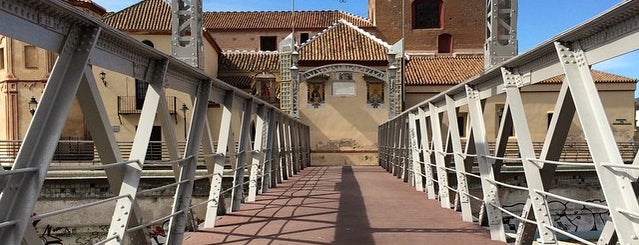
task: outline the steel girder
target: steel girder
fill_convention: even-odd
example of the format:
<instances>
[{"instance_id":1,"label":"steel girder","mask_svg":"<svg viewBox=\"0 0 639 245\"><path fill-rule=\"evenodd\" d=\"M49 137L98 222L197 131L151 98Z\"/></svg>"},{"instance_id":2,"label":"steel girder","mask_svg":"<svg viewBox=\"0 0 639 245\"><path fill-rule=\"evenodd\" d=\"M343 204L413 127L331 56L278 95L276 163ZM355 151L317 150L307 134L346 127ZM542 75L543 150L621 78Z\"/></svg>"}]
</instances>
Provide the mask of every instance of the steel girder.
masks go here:
<instances>
[{"instance_id":1,"label":"steel girder","mask_svg":"<svg viewBox=\"0 0 639 245\"><path fill-rule=\"evenodd\" d=\"M59 55L20 151L10 171L3 171L3 185L0 201L1 212L0 233L7 243L18 244L23 240L32 245L35 232L30 225L32 219L44 218L72 210L76 207L31 217L33 208L45 177L73 98L77 97L103 165L91 168L105 171L111 188L118 196L94 203L117 202L108 237L102 243L116 244L131 243L146 243L145 227L173 216L169 236L172 244L180 244L187 221L186 214L191 208L191 191L194 179L207 178L214 179L213 155L203 157L209 168L209 176L195 176L195 167L199 148L202 142L205 154L211 153L212 142L221 140L211 138L206 114L209 102L220 102L225 95L231 94L231 100L252 100L255 105L269 112L266 128L274 130L277 120L286 121L294 130L305 129L307 133L296 135L294 152L300 153L299 145L308 146L308 128L295 119L290 119L281 111L261 100L207 75L200 70L147 46L61 1L38 0L34 1L2 0L0 7L0 34L29 43ZM128 162L123 161L115 140L103 101L92 74L92 65L150 83L131 156ZM177 182L169 186L178 186L173 212L158 221L142 216L141 207L137 207L136 197L143 192L137 189L148 145L150 129L155 117L159 118L168 152ZM164 96L165 91L169 89L192 95L195 99L187 145L183 157L179 156L177 142ZM266 135L265 145L274 145L273 138ZM273 161L267 162L258 158L258 165L270 166ZM270 149L269 154L279 154L279 150ZM250 178L266 179L266 175L254 176ZM299 161L303 160L299 156L290 160ZM267 181L260 191L266 191ZM220 181L223 173L219 171ZM291 135L282 135L282 139Z\"/></svg>"},{"instance_id":2,"label":"steel girder","mask_svg":"<svg viewBox=\"0 0 639 245\"><path fill-rule=\"evenodd\" d=\"M402 135L398 129L405 120L413 121L416 114L419 122L416 126L422 139L421 149L411 142L412 151L423 150L427 192L432 198L436 192L442 202L448 191L442 186L441 172L436 176L428 176L430 156L425 154L435 154L436 169L454 171L449 166L455 162L455 171L460 171L456 155L475 158L478 164L479 175L469 172L465 174L481 178L483 195L476 198L484 203L485 212L493 239L505 241L504 231L501 218L502 213L521 219L516 244L531 244L535 233L539 229L542 243L556 243L558 232L585 243L589 241L561 231L552 224L547 203L549 197L576 201L548 192L557 164L580 164L558 162L569 129L575 115L580 120L594 163L590 165L596 170L608 206L589 204L597 207L610 209L611 219L607 222L598 244L613 244L618 240L623 244L637 244L639 240L639 223L636 218L639 214L639 208L634 187L637 176L636 171L623 163L591 74L590 65L639 49L639 1L624 1L610 10L543 43L529 52L515 57L486 71L482 74L412 107L380 126L380 155L382 166L394 166L400 162L398 152ZM566 77L559 94L547 134L539 156L533 150L523 102L520 94L522 88L561 74ZM498 181L509 135L513 129L518 135L510 140L517 140L528 187L508 186ZM483 102L488 99L505 93L507 101L497 134L494 151L490 152L487 138ZM467 106L471 128L468 140L473 142L465 151L461 149L452 127L456 123L442 124L439 116L445 112L449 115L448 121L454 121L452 117L461 106ZM501 208L498 192L501 187L526 189L530 196L521 216ZM447 125L449 130L448 141L443 142L442 129L439 125ZM429 188L429 182L437 182L439 189ZM443 154L453 154L449 163ZM475 154L469 154L473 145ZM445 149L444 142L451 147ZM422 117L426 123L422 125ZM466 168L469 162L466 158Z\"/></svg>"}]
</instances>

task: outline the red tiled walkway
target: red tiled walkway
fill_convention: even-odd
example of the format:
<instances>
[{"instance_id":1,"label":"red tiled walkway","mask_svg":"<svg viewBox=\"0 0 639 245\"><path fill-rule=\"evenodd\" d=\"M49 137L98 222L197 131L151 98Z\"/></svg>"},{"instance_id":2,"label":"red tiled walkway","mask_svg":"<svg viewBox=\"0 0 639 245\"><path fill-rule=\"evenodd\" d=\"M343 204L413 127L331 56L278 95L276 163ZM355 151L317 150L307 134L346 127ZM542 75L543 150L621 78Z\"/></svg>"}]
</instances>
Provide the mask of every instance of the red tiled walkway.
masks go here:
<instances>
[{"instance_id":1,"label":"red tiled walkway","mask_svg":"<svg viewBox=\"0 0 639 245\"><path fill-rule=\"evenodd\" d=\"M394 244L505 244L500 242L491 241L487 231L479 226L461 221L461 216L454 211L440 208L437 201L427 199L425 195L421 195L408 185L389 174L379 167L347 166L343 167L309 167L296 176L259 197L256 203L242 204L242 210L219 218L216 228L193 233L184 241L185 245L206 244Z\"/></svg>"}]
</instances>

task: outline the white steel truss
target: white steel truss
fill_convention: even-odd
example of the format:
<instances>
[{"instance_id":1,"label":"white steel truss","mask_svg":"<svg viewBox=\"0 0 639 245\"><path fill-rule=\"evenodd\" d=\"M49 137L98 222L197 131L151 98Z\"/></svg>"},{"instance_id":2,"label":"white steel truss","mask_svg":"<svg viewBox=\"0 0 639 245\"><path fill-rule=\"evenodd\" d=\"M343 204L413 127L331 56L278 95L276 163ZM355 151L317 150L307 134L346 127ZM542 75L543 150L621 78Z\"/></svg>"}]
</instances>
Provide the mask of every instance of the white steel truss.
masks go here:
<instances>
[{"instance_id":1,"label":"white steel truss","mask_svg":"<svg viewBox=\"0 0 639 245\"><path fill-rule=\"evenodd\" d=\"M204 226L214 227L220 195L232 189L222 190L222 178L235 176L238 187L233 189L233 206L236 211L244 197L242 186L248 184L248 201L253 201L258 193L263 193L275 185L281 167L277 164L284 163L287 177L309 165L309 127L265 102L212 77L184 62L151 48L61 1L38 0L34 1L0 0L0 34L26 42L59 55L18 154L10 170L0 170L0 236L6 244L34 243L37 239L35 231L31 225L31 221L110 202L116 204L107 236L100 244L148 244L147 227L170 219L167 244L181 244L187 227L192 225L188 215L191 209L201 204L208 207ZM124 160L115 138L103 98L95 83L91 68L96 66L145 82L149 84L129 160ZM77 207L72 207L31 216L48 171L104 170L114 197ZM103 165L84 167L51 167L50 163L74 98L78 99L88 127ZM156 118L163 127L164 142L167 146L168 165L173 167L175 182L165 186L144 190L139 189L140 178L145 171L146 153L150 141L151 129ZM191 96L194 101L185 151L180 154L165 94L169 90L181 92ZM144 207L138 206L136 198L144 193L176 187L172 212L162 217L145 217ZM211 195L204 203L193 203L192 194L195 180L208 179L211 184ZM209 112L209 103L222 104L223 114L214 120L221 120L224 128L216 137L212 137L209 119L217 115ZM243 114L241 132L236 139L231 138L231 119L235 113ZM250 124L254 119L258 142L250 150ZM224 163L237 158L233 173L224 172ZM201 175L195 168L200 164L207 166L207 174ZM228 145L236 140L241 142L238 150ZM177 41L190 46L183 37ZM183 28L192 20L183 19ZM218 142L217 151L213 153L214 142ZM250 178L247 184L242 180L246 177Z\"/></svg>"},{"instance_id":2,"label":"white steel truss","mask_svg":"<svg viewBox=\"0 0 639 245\"><path fill-rule=\"evenodd\" d=\"M514 217L520 221L516 236L516 244L532 244L537 233L540 244L557 244L564 237L586 244L639 244L639 205L635 188L637 177L636 166L624 163L591 73L592 65L639 49L639 1L624 1L615 7L582 24L543 43L527 53L517 56L484 72L481 76L475 77L409 109L379 127L380 165L394 174L401 169L415 172L411 181L418 191L425 191L429 198L439 198L443 208L451 208L449 194L455 192L459 198L458 206L464 220L473 220L467 216L471 206L464 207L465 197L482 202L478 223L488 223L492 239L506 241L502 216ZM521 95L522 89L545 80L563 74L565 78L562 84L541 152L535 152ZM560 229L553 223L548 204L552 198L608 210L610 217L597 241L591 241ZM595 169L607 205L577 200L549 192L557 165L570 165ZM593 163L559 162L573 118L577 118L592 157ZM485 102L498 96L506 100L492 151L486 133ZM501 206L499 191L505 188L514 188L528 192L528 200L521 214L511 212ZM503 161L520 162L527 182L525 187L506 184L499 180ZM467 110L470 126L465 149L461 147L464 142L457 131L457 120L461 108ZM504 158L511 130L517 134L509 140L516 140L520 158ZM468 193L465 180L459 176L479 178L482 191L480 195ZM410 131L410 151L404 152L404 128ZM455 173L457 177L456 186L449 185L446 173ZM503 1L486 1L498 8ZM410 163L400 159L412 159Z\"/></svg>"}]
</instances>

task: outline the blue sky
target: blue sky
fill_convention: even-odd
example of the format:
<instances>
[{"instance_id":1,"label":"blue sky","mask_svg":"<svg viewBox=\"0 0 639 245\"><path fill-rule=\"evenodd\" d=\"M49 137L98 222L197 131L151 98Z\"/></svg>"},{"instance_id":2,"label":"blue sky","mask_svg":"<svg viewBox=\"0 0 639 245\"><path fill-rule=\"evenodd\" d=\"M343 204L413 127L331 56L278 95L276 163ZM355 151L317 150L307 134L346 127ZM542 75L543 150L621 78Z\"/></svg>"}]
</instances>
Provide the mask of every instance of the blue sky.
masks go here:
<instances>
[{"instance_id":1,"label":"blue sky","mask_svg":"<svg viewBox=\"0 0 639 245\"><path fill-rule=\"evenodd\" d=\"M518 30L519 50L521 54L546 40L620 3L622 0L519 0ZM258 11L271 10L290 11L292 7L292 0L203 0L203 7L205 11ZM367 6L368 0L295 0L295 10L341 10L367 18ZM608 72L639 79L639 70L634 64L639 63L639 53L635 52L595 65L594 68ZM93 0L110 11L118 11L139 1L137 0ZM637 90L634 97L639 97Z\"/></svg>"}]
</instances>

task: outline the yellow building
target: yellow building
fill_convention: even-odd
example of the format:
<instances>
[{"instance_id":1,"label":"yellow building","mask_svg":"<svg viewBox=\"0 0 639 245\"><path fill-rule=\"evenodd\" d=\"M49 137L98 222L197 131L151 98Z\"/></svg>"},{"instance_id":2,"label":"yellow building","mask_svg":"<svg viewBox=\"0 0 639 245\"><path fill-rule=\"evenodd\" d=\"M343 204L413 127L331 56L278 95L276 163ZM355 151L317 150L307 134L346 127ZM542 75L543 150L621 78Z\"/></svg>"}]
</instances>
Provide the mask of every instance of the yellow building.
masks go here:
<instances>
[{"instance_id":1,"label":"yellow building","mask_svg":"<svg viewBox=\"0 0 639 245\"><path fill-rule=\"evenodd\" d=\"M483 46L485 42L483 0L447 0L445 5L440 0L404 0L408 9L404 20L398 14L402 4L379 0L369 0L369 19L340 11L296 11L294 23L290 12L205 12L203 17L204 35L204 69L207 73L276 105L298 117L311 128L312 159L314 164L377 164L377 126L395 114L482 72L484 68ZM21 139L30 121L29 100L38 100L56 56L13 39L0 38L0 84L3 92L0 99L0 138L8 148ZM171 27L171 5L165 0L144 0L119 12L105 15L104 22L165 53L170 53ZM145 88L134 79L97 67L92 68L98 80L117 139L125 144L132 140ZM594 75L610 120L618 142L633 142L634 94L636 80L596 71ZM522 90L533 139L542 142L558 94L560 76ZM192 107L190 95L170 92L167 97L176 133L186 129L185 110ZM75 104L62 139L90 140L79 109ZM494 139L504 102L497 98L487 101L485 111L488 128L488 137ZM584 140L575 122L567 141L580 143ZM466 137L469 128L462 109L459 119L462 137ZM161 128L154 128L152 141L162 141ZM125 87L109 86L109 81L124 81ZM404 43L400 42L402 24L406 29ZM84 146L92 155L92 146L89 140ZM160 150L160 144L150 148Z\"/></svg>"}]
</instances>

